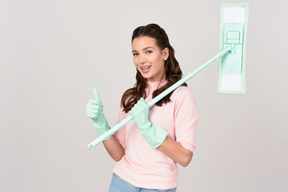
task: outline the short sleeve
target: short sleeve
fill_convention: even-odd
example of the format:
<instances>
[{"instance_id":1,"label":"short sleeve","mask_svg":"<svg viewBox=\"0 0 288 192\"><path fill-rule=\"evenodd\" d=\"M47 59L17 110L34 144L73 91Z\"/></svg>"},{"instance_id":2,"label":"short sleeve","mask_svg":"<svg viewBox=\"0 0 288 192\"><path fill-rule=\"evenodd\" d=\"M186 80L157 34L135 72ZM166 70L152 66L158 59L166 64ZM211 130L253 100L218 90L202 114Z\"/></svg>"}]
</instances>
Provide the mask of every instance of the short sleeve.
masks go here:
<instances>
[{"instance_id":1,"label":"short sleeve","mask_svg":"<svg viewBox=\"0 0 288 192\"><path fill-rule=\"evenodd\" d=\"M117 131L116 132L114 135L116 138L120 143L125 150L126 146L126 125L125 125ZM125 119L126 118L127 114L124 112L122 107L120 107L119 112L118 120L117 123L118 123Z\"/></svg>"},{"instance_id":2,"label":"short sleeve","mask_svg":"<svg viewBox=\"0 0 288 192\"><path fill-rule=\"evenodd\" d=\"M192 92L189 88L185 87L179 87L175 92L175 99L174 97L175 103L174 109L175 127L175 131L176 141L178 141L184 148L189 150L193 153L195 148L196 132L196 122L198 121L199 117L199 116L194 98Z\"/></svg>"}]
</instances>

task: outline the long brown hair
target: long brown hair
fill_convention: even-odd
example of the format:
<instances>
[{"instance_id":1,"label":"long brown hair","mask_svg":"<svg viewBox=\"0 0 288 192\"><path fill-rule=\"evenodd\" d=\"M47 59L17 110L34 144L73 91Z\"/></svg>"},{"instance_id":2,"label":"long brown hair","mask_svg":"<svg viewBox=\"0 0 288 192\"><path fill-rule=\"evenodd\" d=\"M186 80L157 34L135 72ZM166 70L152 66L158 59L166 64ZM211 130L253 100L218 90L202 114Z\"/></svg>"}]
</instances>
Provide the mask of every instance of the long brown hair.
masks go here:
<instances>
[{"instance_id":1,"label":"long brown hair","mask_svg":"<svg viewBox=\"0 0 288 192\"><path fill-rule=\"evenodd\" d=\"M143 36L147 36L155 39L158 47L162 50L167 47L169 50L169 56L165 63L165 75L167 83L153 92L152 97L153 98L155 97L172 85L176 82L182 78L182 72L179 64L175 57L175 53L174 49L170 44L169 39L164 29L159 26L160 25L154 24L147 24L149 25L137 27L133 32L132 37L132 41L136 38ZM123 109L127 114L131 109L137 102L141 97L146 98L147 95L145 90L147 86L147 80L142 76L140 72L136 69L137 70L136 77L136 82L134 86L126 91L124 93L121 100L121 103L124 109ZM164 104L168 103L173 92L164 97L163 99L156 103L157 106L161 106ZM185 82L182 86L188 86Z\"/></svg>"}]
</instances>

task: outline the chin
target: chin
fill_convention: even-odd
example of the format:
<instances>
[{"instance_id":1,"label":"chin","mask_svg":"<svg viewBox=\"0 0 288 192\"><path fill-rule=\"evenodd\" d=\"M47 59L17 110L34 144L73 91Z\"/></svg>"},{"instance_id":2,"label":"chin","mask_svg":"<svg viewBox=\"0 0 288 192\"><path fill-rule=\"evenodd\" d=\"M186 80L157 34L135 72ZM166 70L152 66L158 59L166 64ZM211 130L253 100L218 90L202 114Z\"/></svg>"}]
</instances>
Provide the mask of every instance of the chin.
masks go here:
<instances>
[{"instance_id":1,"label":"chin","mask_svg":"<svg viewBox=\"0 0 288 192\"><path fill-rule=\"evenodd\" d=\"M150 78L150 76L149 75L140 73L143 78L146 79Z\"/></svg>"}]
</instances>

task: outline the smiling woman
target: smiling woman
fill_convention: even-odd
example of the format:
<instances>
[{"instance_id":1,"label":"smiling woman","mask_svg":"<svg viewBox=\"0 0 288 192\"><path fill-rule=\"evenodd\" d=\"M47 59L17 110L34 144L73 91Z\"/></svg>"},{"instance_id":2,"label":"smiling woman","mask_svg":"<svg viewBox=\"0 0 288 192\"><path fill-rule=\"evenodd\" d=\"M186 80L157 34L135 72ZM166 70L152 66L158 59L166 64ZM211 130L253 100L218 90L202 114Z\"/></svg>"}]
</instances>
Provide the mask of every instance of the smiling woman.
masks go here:
<instances>
[{"instance_id":1,"label":"smiling woman","mask_svg":"<svg viewBox=\"0 0 288 192\"><path fill-rule=\"evenodd\" d=\"M158 24L150 24L146 26L141 26L135 29L132 36L132 49L133 61L137 69L135 86L127 90L122 97L118 123L131 114L134 120L127 124L110 137L107 137L103 142L106 149L111 157L117 162L113 170L113 176L110 187L109 192L148 191L156 191L171 192L176 191L178 183L178 170L177 163L185 168L191 161L195 147L195 141L196 123L199 117L193 96L191 90L184 84L165 97L154 106L149 109L146 102L150 101L177 81L181 79L182 73L178 62L175 57L174 50L170 43L166 32ZM95 95L96 99L89 102L87 106L88 117L92 119L97 132L100 136L110 128L103 114L103 105L99 96L95 90Z\"/></svg>"},{"instance_id":2,"label":"smiling woman","mask_svg":"<svg viewBox=\"0 0 288 192\"><path fill-rule=\"evenodd\" d=\"M152 99L158 95L176 82L182 78L182 72L180 66L175 56L175 52L169 41L169 39L164 29L156 24L150 24L146 26L141 26L135 29L132 35L132 47L133 61L137 69L136 78L136 82L135 87L129 89L123 94L121 102L125 112L128 113L141 97L146 98L147 96L145 90L147 86L147 82L156 82L165 79L166 83L162 86L158 86L156 90L152 94ZM173 92L172 92L165 97L155 105L160 106L165 103L168 103ZM185 82L182 86L188 86Z\"/></svg>"},{"instance_id":3,"label":"smiling woman","mask_svg":"<svg viewBox=\"0 0 288 192\"><path fill-rule=\"evenodd\" d=\"M134 63L138 70L145 79L150 82L154 82L159 81L165 78L165 69L164 65L169 55L169 49L165 47L162 51L158 46L157 47L156 40L153 38L145 36L141 36L134 39L132 43L133 55L133 59Z\"/></svg>"}]
</instances>

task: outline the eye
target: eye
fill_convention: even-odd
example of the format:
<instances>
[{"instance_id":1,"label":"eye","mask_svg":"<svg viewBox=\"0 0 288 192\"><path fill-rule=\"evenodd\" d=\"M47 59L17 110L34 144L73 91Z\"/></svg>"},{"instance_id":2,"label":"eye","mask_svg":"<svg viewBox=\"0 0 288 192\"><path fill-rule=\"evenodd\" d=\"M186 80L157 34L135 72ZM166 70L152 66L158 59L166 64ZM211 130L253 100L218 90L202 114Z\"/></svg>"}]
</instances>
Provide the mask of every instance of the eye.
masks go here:
<instances>
[{"instance_id":1,"label":"eye","mask_svg":"<svg viewBox=\"0 0 288 192\"><path fill-rule=\"evenodd\" d=\"M135 57L139 55L140 54L135 52L131 54L134 56Z\"/></svg>"},{"instance_id":2,"label":"eye","mask_svg":"<svg viewBox=\"0 0 288 192\"><path fill-rule=\"evenodd\" d=\"M149 54L153 52L154 51L148 50L147 49L146 54Z\"/></svg>"}]
</instances>

